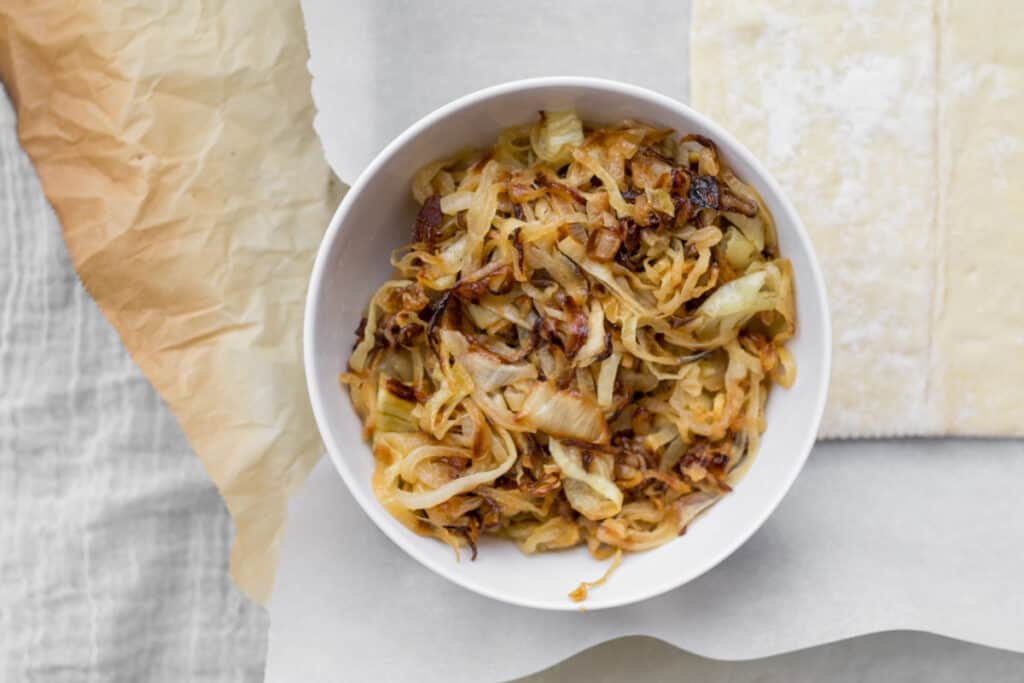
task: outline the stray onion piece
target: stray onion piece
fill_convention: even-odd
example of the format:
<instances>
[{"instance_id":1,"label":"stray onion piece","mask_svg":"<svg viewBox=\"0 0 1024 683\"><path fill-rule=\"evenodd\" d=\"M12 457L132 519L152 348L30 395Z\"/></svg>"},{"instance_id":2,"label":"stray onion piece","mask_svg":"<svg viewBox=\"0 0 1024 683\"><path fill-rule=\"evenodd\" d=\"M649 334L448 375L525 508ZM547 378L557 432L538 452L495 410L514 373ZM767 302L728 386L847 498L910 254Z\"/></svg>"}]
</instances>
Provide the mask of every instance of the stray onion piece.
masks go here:
<instances>
[{"instance_id":1,"label":"stray onion piece","mask_svg":"<svg viewBox=\"0 0 1024 683\"><path fill-rule=\"evenodd\" d=\"M412 228L412 243L392 255L396 274L372 297L341 383L347 385L377 462L372 486L383 505L408 528L476 553L481 533L511 539L527 554L584 544L599 560L656 547L684 533L689 523L734 486L757 449L771 383L791 386L797 370L785 344L796 328L791 265L779 256L773 220L759 195L729 169L712 140L628 121L601 127L582 122L573 111L543 112L536 123L504 130L492 149L466 151L428 165L415 175L411 192L421 208ZM585 596L585 583L573 598Z\"/></svg>"}]
</instances>

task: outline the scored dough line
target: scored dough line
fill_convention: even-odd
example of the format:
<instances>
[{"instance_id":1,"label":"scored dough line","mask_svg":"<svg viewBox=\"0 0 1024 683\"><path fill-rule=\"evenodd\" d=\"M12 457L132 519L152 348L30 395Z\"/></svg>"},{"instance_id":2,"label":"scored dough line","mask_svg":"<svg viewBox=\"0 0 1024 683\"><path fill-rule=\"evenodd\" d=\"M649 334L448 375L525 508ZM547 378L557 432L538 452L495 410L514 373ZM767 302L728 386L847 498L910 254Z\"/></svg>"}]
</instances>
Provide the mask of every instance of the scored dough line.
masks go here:
<instances>
[{"instance_id":1,"label":"scored dough line","mask_svg":"<svg viewBox=\"0 0 1024 683\"><path fill-rule=\"evenodd\" d=\"M940 323L945 306L945 292L948 255L947 251L946 200L945 181L949 176L945 129L947 124L944 108L944 80L948 66L946 62L944 33L949 0L933 0L934 56L934 72L935 92L933 113L934 157L933 190L934 194L932 223L933 249L933 281L927 351L927 374L925 382L925 405L931 428L942 429L942 397L937 395L937 387L944 387L943 379L937 376L942 370L937 339L941 332Z\"/></svg>"}]
</instances>

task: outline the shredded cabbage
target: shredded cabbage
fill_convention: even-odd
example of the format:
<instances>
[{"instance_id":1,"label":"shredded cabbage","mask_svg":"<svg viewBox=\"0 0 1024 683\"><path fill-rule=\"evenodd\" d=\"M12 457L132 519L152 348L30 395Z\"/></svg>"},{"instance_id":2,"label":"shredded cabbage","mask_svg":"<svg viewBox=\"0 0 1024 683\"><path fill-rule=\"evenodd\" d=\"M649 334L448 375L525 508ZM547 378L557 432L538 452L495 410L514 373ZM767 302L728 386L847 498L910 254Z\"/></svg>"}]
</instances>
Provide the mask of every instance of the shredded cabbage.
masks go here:
<instances>
[{"instance_id":1,"label":"shredded cabbage","mask_svg":"<svg viewBox=\"0 0 1024 683\"><path fill-rule=\"evenodd\" d=\"M563 446L558 440L550 439L549 450L554 461L560 468L567 497L572 507L589 519L596 520L612 517L621 509L624 495L612 479L613 464L606 458L599 458L595 461L598 465L589 470L582 466L582 454L578 448Z\"/></svg>"},{"instance_id":2,"label":"shredded cabbage","mask_svg":"<svg viewBox=\"0 0 1024 683\"><path fill-rule=\"evenodd\" d=\"M516 418L519 423L531 431L541 431L559 437L576 439L592 443L607 443L610 437L609 430L605 417L599 405L593 400L579 393L557 390L552 382L535 382L531 388Z\"/></svg>"},{"instance_id":3,"label":"shredded cabbage","mask_svg":"<svg viewBox=\"0 0 1024 683\"><path fill-rule=\"evenodd\" d=\"M572 110L557 112L542 112L541 124L533 128L531 134L531 145L538 158L554 167L558 167L567 163L572 159L572 150L583 142L584 136L582 123Z\"/></svg>"},{"instance_id":4,"label":"shredded cabbage","mask_svg":"<svg viewBox=\"0 0 1024 683\"><path fill-rule=\"evenodd\" d=\"M605 128L585 125L572 111L545 112L538 123L503 130L492 150L465 150L422 168L412 179L412 195L420 205L410 244L392 254L396 275L373 295L341 382L347 386L376 460L373 489L385 508L410 529L475 552L481 533L508 538L529 554L584 544L597 559L649 549L678 537L692 520L734 486L757 450L771 384L792 385L797 367L785 345L796 329L791 265L779 254L771 215L755 189L741 181L719 157L713 141L694 135L674 139L671 132L628 120Z\"/></svg>"}]
</instances>

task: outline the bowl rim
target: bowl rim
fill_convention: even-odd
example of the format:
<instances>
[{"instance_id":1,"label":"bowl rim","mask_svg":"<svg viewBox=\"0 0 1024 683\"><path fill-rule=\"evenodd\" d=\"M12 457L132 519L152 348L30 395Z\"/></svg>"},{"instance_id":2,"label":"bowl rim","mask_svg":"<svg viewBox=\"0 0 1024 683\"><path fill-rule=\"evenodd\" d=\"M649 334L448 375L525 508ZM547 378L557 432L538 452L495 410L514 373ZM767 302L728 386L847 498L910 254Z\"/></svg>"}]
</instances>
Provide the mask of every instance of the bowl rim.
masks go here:
<instances>
[{"instance_id":1,"label":"bowl rim","mask_svg":"<svg viewBox=\"0 0 1024 683\"><path fill-rule=\"evenodd\" d=\"M675 99L646 88L610 79L570 76L547 76L508 81L471 92L442 105L414 122L377 153L352 184L332 217L319 245L306 294L303 327L303 357L308 394L317 427L331 461L362 510L391 541L424 566L457 585L498 601L517 606L559 611L578 611L581 605L571 601L557 602L526 598L498 591L453 571L447 566L420 552L410 540L411 530L394 530L377 517L388 513L376 509L342 456L342 450L329 431L330 417L319 397L323 384L314 371L313 331L317 316L316 303L326 280L328 253L342 232L341 227L351 207L369 181L392 156L425 129L455 113L489 99L515 92L551 88L572 88L610 93L629 99L645 100L668 109L672 109L706 127L714 140L744 161L779 203L795 237L808 254L815 299L822 313L818 332L822 340L822 372L813 388L815 395L813 415L805 423L808 427L782 481L755 521L743 529L717 553L706 558L696 570L681 574L671 574L661 581L652 581L632 594L607 600L596 600L584 606L588 612L633 604L652 598L693 581L728 558L758 530L777 508L803 468L817 437L827 398L832 359L832 333L825 281L812 243L800 216L775 179L753 153L729 132L706 115Z\"/></svg>"}]
</instances>

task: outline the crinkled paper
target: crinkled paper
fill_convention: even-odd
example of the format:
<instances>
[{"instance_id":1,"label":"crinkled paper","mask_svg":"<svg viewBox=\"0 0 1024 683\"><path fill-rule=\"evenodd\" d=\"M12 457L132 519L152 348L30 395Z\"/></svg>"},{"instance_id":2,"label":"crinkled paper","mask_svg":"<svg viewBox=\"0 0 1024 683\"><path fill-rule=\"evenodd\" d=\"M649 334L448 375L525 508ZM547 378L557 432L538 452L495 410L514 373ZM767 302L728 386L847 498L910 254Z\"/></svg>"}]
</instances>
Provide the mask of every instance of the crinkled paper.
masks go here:
<instances>
[{"instance_id":1,"label":"crinkled paper","mask_svg":"<svg viewBox=\"0 0 1024 683\"><path fill-rule=\"evenodd\" d=\"M131 354L170 407L224 499L237 527L231 560L232 576L246 593L261 603L270 596L288 502L320 455L321 448L305 390L301 352L303 302L314 254L338 194L312 126L313 109L301 12L297 0L217 0L167 3L156 0L88 0L77 3L10 0L0 5L0 72L18 108L20 141L33 160L45 192L59 216L74 267Z\"/></svg>"}]
</instances>

